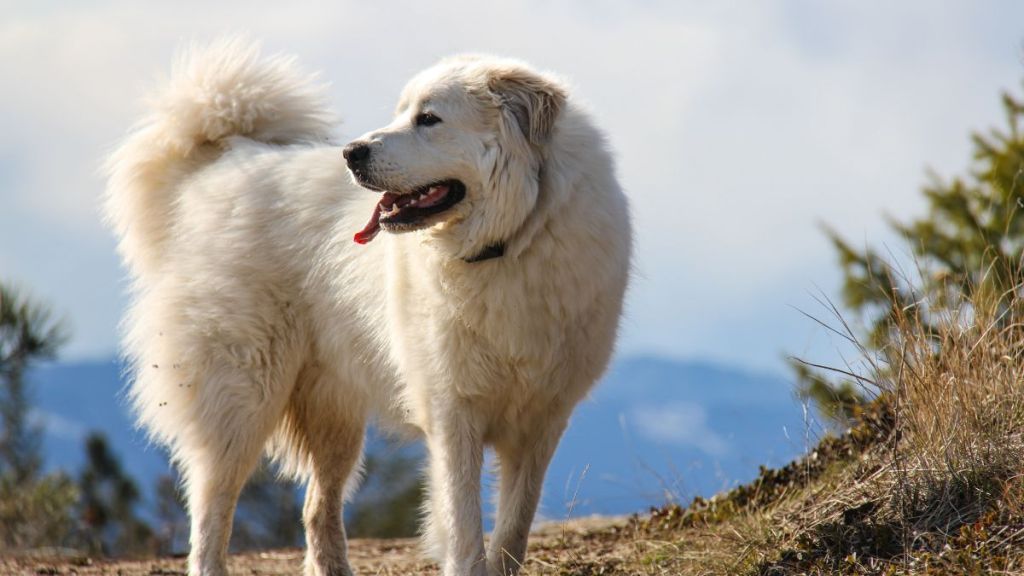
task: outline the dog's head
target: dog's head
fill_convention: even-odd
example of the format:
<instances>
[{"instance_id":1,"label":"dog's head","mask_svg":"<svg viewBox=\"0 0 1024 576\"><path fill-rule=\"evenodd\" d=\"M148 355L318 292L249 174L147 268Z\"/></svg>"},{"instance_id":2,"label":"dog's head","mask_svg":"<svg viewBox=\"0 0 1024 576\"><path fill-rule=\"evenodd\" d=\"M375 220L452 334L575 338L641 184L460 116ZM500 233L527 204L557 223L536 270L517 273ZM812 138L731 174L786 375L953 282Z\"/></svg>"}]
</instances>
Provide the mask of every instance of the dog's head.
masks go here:
<instances>
[{"instance_id":1,"label":"dog's head","mask_svg":"<svg viewBox=\"0 0 1024 576\"><path fill-rule=\"evenodd\" d=\"M474 56L450 58L414 77L404 89L392 123L352 141L343 151L351 172L361 186L384 193L366 227L356 235L356 242L369 242L379 230L401 232L437 227L457 240L455 248L464 257L484 247L504 242L524 224L537 202L543 159L567 95L558 82L515 61Z\"/></svg>"}]
</instances>

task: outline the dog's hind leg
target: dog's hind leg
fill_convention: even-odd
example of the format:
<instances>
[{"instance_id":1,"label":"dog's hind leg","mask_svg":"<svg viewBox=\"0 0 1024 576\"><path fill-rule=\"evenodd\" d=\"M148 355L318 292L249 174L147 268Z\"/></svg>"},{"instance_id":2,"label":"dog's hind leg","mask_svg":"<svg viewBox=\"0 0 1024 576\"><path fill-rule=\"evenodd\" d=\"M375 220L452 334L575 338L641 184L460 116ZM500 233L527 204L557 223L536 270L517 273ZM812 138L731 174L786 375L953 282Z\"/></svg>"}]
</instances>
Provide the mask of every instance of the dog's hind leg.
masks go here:
<instances>
[{"instance_id":1,"label":"dog's hind leg","mask_svg":"<svg viewBox=\"0 0 1024 576\"><path fill-rule=\"evenodd\" d=\"M227 552L235 508L241 489L259 461L265 442L280 419L294 381L294 375L266 369L250 370L243 369L223 360L220 367L208 371L195 400L195 420L187 426L177 448L186 484L191 522L189 565L189 576L226 576Z\"/></svg>"},{"instance_id":2,"label":"dog's hind leg","mask_svg":"<svg viewBox=\"0 0 1024 576\"><path fill-rule=\"evenodd\" d=\"M349 397L343 402L335 398L319 396L318 392L340 389L333 380L300 380L300 386L286 412L285 424L294 436L292 441L301 459L304 475L309 478L303 511L307 548L305 560L305 575L310 576L352 576L352 571L348 563L346 535L343 522L343 504L348 492L353 491L357 484L365 429L365 410L359 398ZM308 390L303 384L314 384Z\"/></svg>"},{"instance_id":3,"label":"dog's hind leg","mask_svg":"<svg viewBox=\"0 0 1024 576\"><path fill-rule=\"evenodd\" d=\"M498 459L500 479L499 497L496 524L489 543L488 563L493 574L507 576L516 574L524 561L530 527L538 505L546 470L567 422L563 418L546 424L542 429L532 430L525 434L516 434L495 443L495 449Z\"/></svg>"},{"instance_id":4,"label":"dog's hind leg","mask_svg":"<svg viewBox=\"0 0 1024 576\"><path fill-rule=\"evenodd\" d=\"M343 433L334 439L338 442L336 458L325 458L322 466L318 464L309 481L303 510L307 547L305 562L305 575L310 576L349 576L353 574L348 562L346 534L343 523L343 502L345 495L346 477L356 466L360 459L362 430L357 433Z\"/></svg>"}]
</instances>

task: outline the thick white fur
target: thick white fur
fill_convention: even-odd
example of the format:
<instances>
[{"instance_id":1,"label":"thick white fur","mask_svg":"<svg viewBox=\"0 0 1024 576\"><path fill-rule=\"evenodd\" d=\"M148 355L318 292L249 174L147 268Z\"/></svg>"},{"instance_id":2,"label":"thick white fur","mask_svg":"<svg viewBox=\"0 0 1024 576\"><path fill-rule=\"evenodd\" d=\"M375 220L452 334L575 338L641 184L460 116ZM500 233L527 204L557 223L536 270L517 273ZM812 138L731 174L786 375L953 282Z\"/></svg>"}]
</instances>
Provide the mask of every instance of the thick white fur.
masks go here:
<instances>
[{"instance_id":1,"label":"thick white fur","mask_svg":"<svg viewBox=\"0 0 1024 576\"><path fill-rule=\"evenodd\" d=\"M379 195L352 184L339 149L326 143L332 125L319 88L286 57L263 59L249 42L228 40L186 52L152 112L110 160L107 213L135 282L125 341L134 374L129 394L138 419L157 441L168 446L185 479L192 522L190 574L225 575L226 550L237 494L265 450L309 483L304 510L307 540L306 574L350 575L341 516L345 482L358 473L364 427L370 417L423 434L430 454L426 539L448 575L512 574L522 562L546 467L573 408L603 371L612 350L629 269L631 239L628 209L602 136L556 81L515 62L478 57L447 60L416 78L405 91L394 124L364 137L375 146L374 162L399 191L440 177L461 179L467 186L466 199L420 231L382 235L366 246L350 240L370 217ZM482 453L489 444L497 452L501 480L497 525L485 553L479 500ZM416 131L410 119L427 103L444 119L435 132ZM461 259L496 241L506 242L506 256L472 264Z\"/></svg>"}]
</instances>

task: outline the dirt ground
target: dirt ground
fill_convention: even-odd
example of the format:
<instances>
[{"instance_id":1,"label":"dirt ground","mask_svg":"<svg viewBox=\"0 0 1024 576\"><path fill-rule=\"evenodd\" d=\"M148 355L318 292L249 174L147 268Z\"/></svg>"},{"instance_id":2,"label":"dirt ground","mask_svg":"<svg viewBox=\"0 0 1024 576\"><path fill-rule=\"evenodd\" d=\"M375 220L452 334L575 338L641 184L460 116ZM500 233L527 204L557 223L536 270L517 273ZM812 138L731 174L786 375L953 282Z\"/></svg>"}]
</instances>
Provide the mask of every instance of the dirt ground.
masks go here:
<instances>
[{"instance_id":1,"label":"dirt ground","mask_svg":"<svg viewBox=\"0 0 1024 576\"><path fill-rule=\"evenodd\" d=\"M532 534L525 573L530 575L574 573L573 566L600 564L602 553L615 540L609 537L630 523L627 518L588 518L542 525ZM138 560L104 560L78 556L71 552L39 551L16 557L0 558L0 575L120 576L182 576L186 574L185 558L154 558ZM436 564L421 556L416 539L352 539L349 544L350 563L359 576L433 576L439 574ZM231 555L228 568L232 575L257 576L296 575L302 574L302 549L284 549Z\"/></svg>"}]
</instances>

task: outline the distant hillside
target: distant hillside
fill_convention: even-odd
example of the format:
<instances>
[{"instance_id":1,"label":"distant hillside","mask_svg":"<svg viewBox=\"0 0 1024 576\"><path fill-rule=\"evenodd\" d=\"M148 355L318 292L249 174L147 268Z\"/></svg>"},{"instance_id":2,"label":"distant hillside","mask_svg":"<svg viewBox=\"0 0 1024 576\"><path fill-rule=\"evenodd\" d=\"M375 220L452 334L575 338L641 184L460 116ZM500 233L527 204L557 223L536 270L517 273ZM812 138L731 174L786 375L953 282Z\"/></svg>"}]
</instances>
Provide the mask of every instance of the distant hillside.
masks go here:
<instances>
[{"instance_id":1,"label":"distant hillside","mask_svg":"<svg viewBox=\"0 0 1024 576\"><path fill-rule=\"evenodd\" d=\"M32 387L37 416L45 426L44 451L47 467L76 471L84 461L83 444L86 434L94 430L102 431L108 438L112 449L124 460L125 470L139 481L143 487L149 487L159 475L166 472L166 460L159 448L147 444L144 433L135 429L122 396L121 364L112 360L52 364L35 369L28 377Z\"/></svg>"},{"instance_id":2,"label":"distant hillside","mask_svg":"<svg viewBox=\"0 0 1024 576\"><path fill-rule=\"evenodd\" d=\"M782 464L803 451L804 423L800 406L792 397L790 383L780 378L702 362L682 362L653 357L633 357L617 362L589 399L580 404L549 471L541 514L553 519L579 515L628 513L678 497L688 499L695 495L708 495L756 476L759 464ZM82 463L82 441L88 430L103 430L123 460L125 467L147 490L167 468L162 452L146 443L143 433L134 429L121 396L120 366L116 361L105 361L56 364L36 369L30 377L35 387L37 412L47 430L44 446L49 467L76 470ZM369 443L369 450L382 455L395 449L375 435ZM419 447L406 447L402 453L417 452Z\"/></svg>"},{"instance_id":3,"label":"distant hillside","mask_svg":"<svg viewBox=\"0 0 1024 576\"><path fill-rule=\"evenodd\" d=\"M805 424L801 407L793 396L791 383L782 378L704 362L678 361L654 357L633 357L616 362L592 395L578 407L551 466L547 480L543 512L551 519L564 518L571 504L575 515L631 513L673 498L688 500L696 495L710 495L756 476L759 465L780 465L804 451Z\"/></svg>"}]
</instances>

